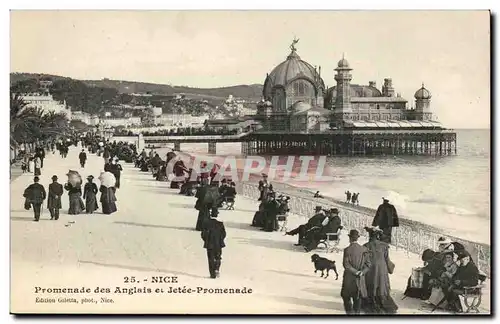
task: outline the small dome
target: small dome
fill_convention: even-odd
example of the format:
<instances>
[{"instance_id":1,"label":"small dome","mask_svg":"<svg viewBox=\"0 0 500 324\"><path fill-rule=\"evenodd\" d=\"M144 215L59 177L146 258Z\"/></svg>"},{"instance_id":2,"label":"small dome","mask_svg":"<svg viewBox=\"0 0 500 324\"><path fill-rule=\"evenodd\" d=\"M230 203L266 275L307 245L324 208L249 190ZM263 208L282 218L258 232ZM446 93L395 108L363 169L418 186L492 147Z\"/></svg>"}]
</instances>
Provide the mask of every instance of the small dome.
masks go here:
<instances>
[{"instance_id":1,"label":"small dome","mask_svg":"<svg viewBox=\"0 0 500 324\"><path fill-rule=\"evenodd\" d=\"M416 91L414 95L415 99L430 99L432 96L429 90L426 89L422 83L422 87Z\"/></svg>"},{"instance_id":2,"label":"small dome","mask_svg":"<svg viewBox=\"0 0 500 324\"><path fill-rule=\"evenodd\" d=\"M312 107L309 103L301 102L303 101L298 101L292 105L291 109L293 113L297 113L306 111L312 108Z\"/></svg>"},{"instance_id":3,"label":"small dome","mask_svg":"<svg viewBox=\"0 0 500 324\"><path fill-rule=\"evenodd\" d=\"M347 60L344 58L342 58L338 63L338 68L349 68L349 64Z\"/></svg>"}]
</instances>

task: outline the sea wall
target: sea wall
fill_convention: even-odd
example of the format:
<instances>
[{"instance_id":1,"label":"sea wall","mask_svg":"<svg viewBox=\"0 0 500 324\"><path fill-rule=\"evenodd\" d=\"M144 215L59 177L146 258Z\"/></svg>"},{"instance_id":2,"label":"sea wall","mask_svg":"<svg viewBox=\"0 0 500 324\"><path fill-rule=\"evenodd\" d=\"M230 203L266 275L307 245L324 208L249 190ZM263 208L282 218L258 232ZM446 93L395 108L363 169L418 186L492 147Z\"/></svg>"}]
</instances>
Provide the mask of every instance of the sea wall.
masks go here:
<instances>
[{"instance_id":1,"label":"sea wall","mask_svg":"<svg viewBox=\"0 0 500 324\"><path fill-rule=\"evenodd\" d=\"M339 208L340 214L344 228L349 230L353 229L357 229L361 235L366 236L365 226L371 226L376 210L370 208L352 205L331 198L315 199L310 192L296 188L292 188L285 186L277 186L273 183L277 193L290 196L290 207L291 213L308 218L313 215L315 206L320 205L326 208ZM392 244L396 249L402 249L406 251L420 255L426 249L430 249L437 250L437 241L440 236L445 236L440 230L431 226L400 217L400 226L393 229ZM491 266L491 252L489 245L477 243L446 235L453 241L461 242L471 254L473 259L481 270L490 276ZM248 198L257 200L260 194L258 190L258 184L243 182L238 184L237 193Z\"/></svg>"}]
</instances>

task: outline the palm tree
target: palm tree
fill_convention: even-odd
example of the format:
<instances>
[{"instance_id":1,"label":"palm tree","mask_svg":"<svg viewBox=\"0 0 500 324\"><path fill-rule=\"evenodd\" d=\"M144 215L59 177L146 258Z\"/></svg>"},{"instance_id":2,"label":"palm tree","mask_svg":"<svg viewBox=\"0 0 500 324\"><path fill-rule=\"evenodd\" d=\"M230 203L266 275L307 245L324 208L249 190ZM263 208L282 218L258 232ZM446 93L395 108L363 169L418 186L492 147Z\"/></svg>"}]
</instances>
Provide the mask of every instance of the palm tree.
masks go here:
<instances>
[{"instance_id":1,"label":"palm tree","mask_svg":"<svg viewBox=\"0 0 500 324\"><path fill-rule=\"evenodd\" d=\"M61 112L57 113L53 111L49 111L41 116L41 129L43 136L48 138L52 138L56 137L62 133L67 131L69 128L66 116L65 114Z\"/></svg>"},{"instance_id":2,"label":"palm tree","mask_svg":"<svg viewBox=\"0 0 500 324\"><path fill-rule=\"evenodd\" d=\"M28 107L20 95L16 93L11 95L10 102L10 126L11 140L18 143L22 142L31 145L41 140L45 140L57 137L60 134L68 130L68 126L65 114L51 111L44 113L43 109L36 107Z\"/></svg>"}]
</instances>

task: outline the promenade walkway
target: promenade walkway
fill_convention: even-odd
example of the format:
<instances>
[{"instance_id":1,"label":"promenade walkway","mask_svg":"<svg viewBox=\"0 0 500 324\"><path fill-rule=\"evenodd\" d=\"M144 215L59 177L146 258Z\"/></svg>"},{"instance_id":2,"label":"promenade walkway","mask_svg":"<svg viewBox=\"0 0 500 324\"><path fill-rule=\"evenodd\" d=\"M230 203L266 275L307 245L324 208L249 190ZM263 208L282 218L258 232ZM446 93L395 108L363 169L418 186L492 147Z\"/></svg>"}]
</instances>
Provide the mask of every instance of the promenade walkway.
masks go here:
<instances>
[{"instance_id":1,"label":"promenade walkway","mask_svg":"<svg viewBox=\"0 0 500 324\"><path fill-rule=\"evenodd\" d=\"M132 313L157 313L306 314L344 314L340 292L343 271L341 253L329 253L328 258L336 261L339 274L338 281L333 274L324 280L314 273L309 253L293 246L297 237L283 236L283 233L266 233L249 226L258 203L238 196L234 211L221 211L220 218L224 221L228 235L222 261L221 278L214 280L209 278L207 262L199 232L194 231L197 213L193 207L196 199L179 195L165 183L154 181L150 174L140 172L131 165L123 163L122 187L117 192L118 212L110 216L102 214L67 216L67 194L63 198L63 209L60 221L51 221L45 204L41 222L33 222L32 211L24 211L22 194L25 187L32 182L32 175L23 174L11 182L11 312ZM410 299L401 300L411 268L421 264L418 257L402 251L391 251L391 257L396 265L395 274L391 276L392 295L400 307L399 314L429 313L429 309L421 310L422 301ZM90 154L86 169L80 169L77 156L80 149L72 148L64 161L57 155L49 155L42 170L41 183L47 187L53 174L57 174L63 183L66 179L65 173L70 169L79 170L83 178L92 173L97 179L103 166L103 159ZM90 288L92 293L70 294L35 293L36 288ZM198 289L223 288L252 288L252 294L222 294L198 293ZM178 276L177 283L158 284L151 282L153 276ZM151 288L153 293L114 293L117 288ZM191 293L168 293L169 287L194 289ZM302 218L295 216L289 220L289 228L305 222ZM54 298L54 303L35 302L37 298ZM347 236L343 235L340 246L347 247ZM111 293L93 292L97 289L110 288ZM73 303L57 298L75 298L77 303ZM93 302L81 304L83 298L93 298ZM490 310L488 297L482 304ZM124 282L126 276L129 283Z\"/></svg>"}]
</instances>

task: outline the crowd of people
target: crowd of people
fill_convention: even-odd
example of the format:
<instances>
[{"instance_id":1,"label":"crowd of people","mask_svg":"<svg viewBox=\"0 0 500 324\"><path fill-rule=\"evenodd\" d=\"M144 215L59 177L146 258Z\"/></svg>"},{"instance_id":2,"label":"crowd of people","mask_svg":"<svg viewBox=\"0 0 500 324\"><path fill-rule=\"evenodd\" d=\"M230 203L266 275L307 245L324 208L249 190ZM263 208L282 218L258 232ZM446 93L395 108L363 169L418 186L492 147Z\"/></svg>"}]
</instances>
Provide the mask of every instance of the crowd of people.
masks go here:
<instances>
[{"instance_id":1,"label":"crowd of people","mask_svg":"<svg viewBox=\"0 0 500 324\"><path fill-rule=\"evenodd\" d=\"M344 274L341 295L346 313L351 314L395 314L399 308L391 296L390 276L396 268L389 255L389 246L392 241L392 232L394 227L399 227L399 217L396 209L387 198L382 198L382 202L377 209L370 227L365 227L369 241L362 246L357 242L361 234L354 229L348 233L350 245L343 251ZM439 242L439 252L425 250L422 257L426 267L415 269L408 281L408 286L405 295L426 300L435 307L444 307L454 312L460 312L465 310L458 297L464 287L473 287L487 278L479 272L470 255L459 242L451 242L443 237ZM339 240L340 232L343 228L338 208L325 209L321 206L316 206L314 215L305 223L292 230L286 232L285 235L298 236L297 246L302 246L306 252L316 249L320 241L327 239ZM276 223L278 213L277 208L280 204L280 199L275 199L275 193L265 174L263 174L263 179L259 182L260 202L259 210L255 213L252 225L262 227L266 230L276 230L276 226L270 225ZM357 203L357 193L352 194L347 190L347 201L353 204ZM321 198L320 192L316 192L314 198Z\"/></svg>"},{"instance_id":2,"label":"crowd of people","mask_svg":"<svg viewBox=\"0 0 500 324\"><path fill-rule=\"evenodd\" d=\"M230 130L220 130L205 128L186 127L184 128L178 128L166 130L161 130L153 132L143 132L143 136L178 136L195 135L199 136L208 135L238 135L238 129Z\"/></svg>"},{"instance_id":3,"label":"crowd of people","mask_svg":"<svg viewBox=\"0 0 500 324\"><path fill-rule=\"evenodd\" d=\"M170 181L170 189L179 189L179 194L197 198L194 207L199 213L194 228L201 233L201 237L203 241L203 246L207 251L210 277L214 279L220 277L220 272L222 253L222 248L225 247L224 239L226 235L224 224L217 220L220 208L233 205L237 194L236 185L230 178L226 178L219 174L220 166L216 164L209 166L206 161L202 161L199 167L187 167L185 162L176 155L174 151L168 152L163 160L156 151L151 148L149 152L143 151L135 157L135 165L140 171L151 173L155 181Z\"/></svg>"},{"instance_id":4,"label":"crowd of people","mask_svg":"<svg viewBox=\"0 0 500 324\"><path fill-rule=\"evenodd\" d=\"M110 142L94 136L89 135L80 138L74 137L60 140L55 143L48 143L47 146L52 150L58 149L61 157L65 159L71 145L77 146L79 142L91 152L104 156L104 162L103 171L98 178L101 186L98 188L93 175L87 175L87 183L83 183L82 177L78 171L71 170L66 174L67 182L62 186L57 175L52 176L52 182L48 186L48 192L40 182L39 176L43 167L43 161L45 157L45 151L43 147L37 148L35 155L34 171L35 175L33 183L26 188L23 194L25 201L25 210L33 209L35 222L40 220L43 202L47 199L47 208L50 213L50 220L58 220L62 206L62 198L66 190L68 194L68 215L78 215L82 213L92 214L99 209L99 202L101 203L102 213L108 215L117 211L116 200L116 192L120 185L120 180L122 169L117 154L126 150L135 150L135 146L121 142ZM78 155L80 169L84 169L88 157L84 147ZM99 200L96 196L101 193Z\"/></svg>"},{"instance_id":5,"label":"crowd of people","mask_svg":"<svg viewBox=\"0 0 500 324\"><path fill-rule=\"evenodd\" d=\"M479 293L477 286L479 282L486 280L486 275L480 271L469 253L461 243L452 241L444 237L440 237L438 241L438 251L427 249L423 251L421 258L424 264L423 267L414 268L408 281L404 296L412 298L417 298L425 301L435 308L444 308L454 312L460 312L465 310L459 297L464 291L465 287L471 287L471 293Z\"/></svg>"},{"instance_id":6,"label":"crowd of people","mask_svg":"<svg viewBox=\"0 0 500 324\"><path fill-rule=\"evenodd\" d=\"M220 277L222 250L225 246L226 231L223 222L218 220L219 210L226 204L234 204L236 196L236 187L233 180L219 176L220 165L204 162L198 167L190 167L172 151L163 158L152 149L138 153L134 146L126 143L107 142L97 138L82 138L81 142L89 151L103 157L104 161L103 171L99 177L100 187L93 181L94 177L89 174L85 186L78 171L71 170L67 173L68 179L64 185L59 183L57 174L53 176L47 193L38 176L24 192L26 210L33 208L35 220L39 222L42 204L46 199L51 219L59 220L59 211L62 207L62 196L67 190L69 206L68 214L75 215L82 213L92 214L99 209L99 201L104 215L117 212L116 193L119 188L122 169L117 155L125 149L132 151L134 164L140 171L150 173L156 181L170 181L170 188L179 190L179 194L197 198L193 208L199 213L194 228L200 232L203 245L207 252L208 266L211 279ZM382 201L375 214L371 226L364 228L369 239L365 245L359 244L360 232L354 228L348 232L349 244L343 251L343 279L340 293L346 314L397 314L398 306L391 296L390 276L396 267L390 257L390 248L393 228L400 226L396 208L385 197ZM438 243L439 248L437 252L427 249L422 254L423 267L413 269L404 296L426 300L435 307L445 307L455 312L464 311L459 297L464 287L473 287L487 278L480 271L463 245L442 237ZM313 251L325 239L339 240L343 226L339 209L316 206L314 215L306 222L291 230L286 230L284 235L293 236L298 235L297 246L301 246L307 252ZM267 232L280 231L280 222L286 222L290 210L289 205L290 197L278 194L268 180L267 175L259 181L260 201L259 209L255 213L251 225ZM81 169L85 167L87 153L84 148L78 156ZM39 148L35 154L40 161L38 165L43 169L44 150ZM58 147L77 144L71 139Z\"/></svg>"}]
</instances>

